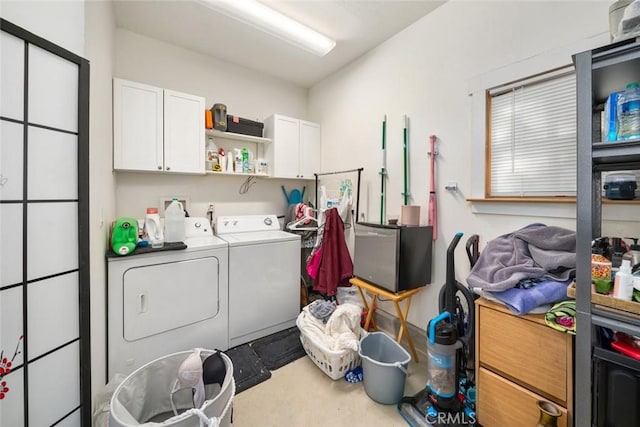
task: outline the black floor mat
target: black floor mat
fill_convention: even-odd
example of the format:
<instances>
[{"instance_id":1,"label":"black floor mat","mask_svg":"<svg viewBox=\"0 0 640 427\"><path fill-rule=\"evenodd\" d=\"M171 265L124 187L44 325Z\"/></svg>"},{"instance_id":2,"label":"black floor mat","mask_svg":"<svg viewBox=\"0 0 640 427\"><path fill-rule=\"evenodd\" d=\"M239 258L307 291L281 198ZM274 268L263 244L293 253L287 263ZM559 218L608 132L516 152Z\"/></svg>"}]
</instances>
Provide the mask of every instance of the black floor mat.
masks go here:
<instances>
[{"instance_id":1,"label":"black floor mat","mask_svg":"<svg viewBox=\"0 0 640 427\"><path fill-rule=\"evenodd\" d=\"M258 355L266 367L271 370L277 369L285 365L306 355L306 353L300 341L300 331L296 326L257 340L251 343L251 346Z\"/></svg>"},{"instance_id":2,"label":"black floor mat","mask_svg":"<svg viewBox=\"0 0 640 427\"><path fill-rule=\"evenodd\" d=\"M267 380L271 377L271 373L265 366L256 353L248 343L240 346L232 348L225 352L232 361L233 365L234 376L236 387L236 394Z\"/></svg>"}]
</instances>

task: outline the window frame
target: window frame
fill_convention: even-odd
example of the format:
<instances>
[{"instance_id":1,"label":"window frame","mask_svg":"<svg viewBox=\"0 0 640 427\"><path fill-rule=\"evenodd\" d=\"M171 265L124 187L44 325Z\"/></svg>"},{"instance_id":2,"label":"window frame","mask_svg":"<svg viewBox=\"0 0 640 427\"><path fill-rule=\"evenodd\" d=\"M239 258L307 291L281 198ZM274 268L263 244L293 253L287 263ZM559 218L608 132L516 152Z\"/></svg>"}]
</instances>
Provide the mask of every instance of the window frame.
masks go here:
<instances>
[{"instance_id":1,"label":"window frame","mask_svg":"<svg viewBox=\"0 0 640 427\"><path fill-rule=\"evenodd\" d=\"M492 194L492 150L493 146L492 133L492 98L512 92L514 89L546 83L568 76L573 75L575 86L575 67L571 64L564 64L503 83L495 85L484 90L485 129L484 136L484 197L481 199L468 199L471 201L484 201L535 202L533 203L545 202L575 203L576 198L575 194L556 195L552 194L544 195L496 195ZM573 139L577 142L577 134Z\"/></svg>"}]
</instances>

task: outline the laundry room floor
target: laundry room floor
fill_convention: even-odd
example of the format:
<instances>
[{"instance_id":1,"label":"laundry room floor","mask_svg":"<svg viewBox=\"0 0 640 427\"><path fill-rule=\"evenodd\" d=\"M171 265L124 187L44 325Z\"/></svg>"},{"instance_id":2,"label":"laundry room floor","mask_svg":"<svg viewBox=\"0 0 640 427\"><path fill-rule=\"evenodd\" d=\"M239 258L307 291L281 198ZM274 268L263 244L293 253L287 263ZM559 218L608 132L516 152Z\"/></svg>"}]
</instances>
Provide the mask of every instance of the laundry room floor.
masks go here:
<instances>
[{"instance_id":1,"label":"laundry room floor","mask_svg":"<svg viewBox=\"0 0 640 427\"><path fill-rule=\"evenodd\" d=\"M271 378L235 396L233 402L233 427L318 427L333 426L404 427L409 426L396 410L396 405L382 405L369 398L365 392L363 383L349 383L343 379L333 380L320 370L307 355L273 372ZM426 364L424 355L420 355L422 360L418 363L410 362L409 373L405 385L405 396L413 395L426 386Z\"/></svg>"}]
</instances>

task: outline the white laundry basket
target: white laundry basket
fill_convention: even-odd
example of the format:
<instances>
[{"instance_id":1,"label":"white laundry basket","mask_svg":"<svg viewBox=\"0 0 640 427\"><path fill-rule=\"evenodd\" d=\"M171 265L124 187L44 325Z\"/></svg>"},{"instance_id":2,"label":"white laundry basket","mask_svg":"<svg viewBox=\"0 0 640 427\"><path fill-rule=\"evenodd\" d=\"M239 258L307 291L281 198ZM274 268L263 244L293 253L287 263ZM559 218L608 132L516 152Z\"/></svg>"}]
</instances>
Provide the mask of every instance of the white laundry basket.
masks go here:
<instances>
[{"instance_id":1,"label":"white laundry basket","mask_svg":"<svg viewBox=\"0 0 640 427\"><path fill-rule=\"evenodd\" d=\"M109 427L154 426L189 427L213 426L231 426L232 400L235 393L235 386L232 361L226 354L220 353L226 366L226 373L221 387L217 384L205 385L205 401L201 408L193 409L192 389L183 389L173 396L176 407L184 412L174 416L171 405L171 392L181 363L194 352L186 351L168 355L157 359L141 367L128 376L116 389L111 399L109 421ZM203 361L217 351L203 349L200 354Z\"/></svg>"}]
</instances>

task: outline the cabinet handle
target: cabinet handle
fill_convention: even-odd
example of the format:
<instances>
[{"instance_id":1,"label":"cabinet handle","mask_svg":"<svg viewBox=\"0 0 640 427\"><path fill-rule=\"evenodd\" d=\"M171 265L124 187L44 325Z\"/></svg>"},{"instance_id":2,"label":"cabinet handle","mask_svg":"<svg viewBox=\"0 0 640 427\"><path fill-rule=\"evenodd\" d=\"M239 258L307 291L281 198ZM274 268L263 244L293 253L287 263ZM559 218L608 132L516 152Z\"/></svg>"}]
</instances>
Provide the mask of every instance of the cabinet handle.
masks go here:
<instances>
[{"instance_id":1,"label":"cabinet handle","mask_svg":"<svg viewBox=\"0 0 640 427\"><path fill-rule=\"evenodd\" d=\"M159 165L157 168L159 169L157 170L162 170L162 166Z\"/></svg>"}]
</instances>

